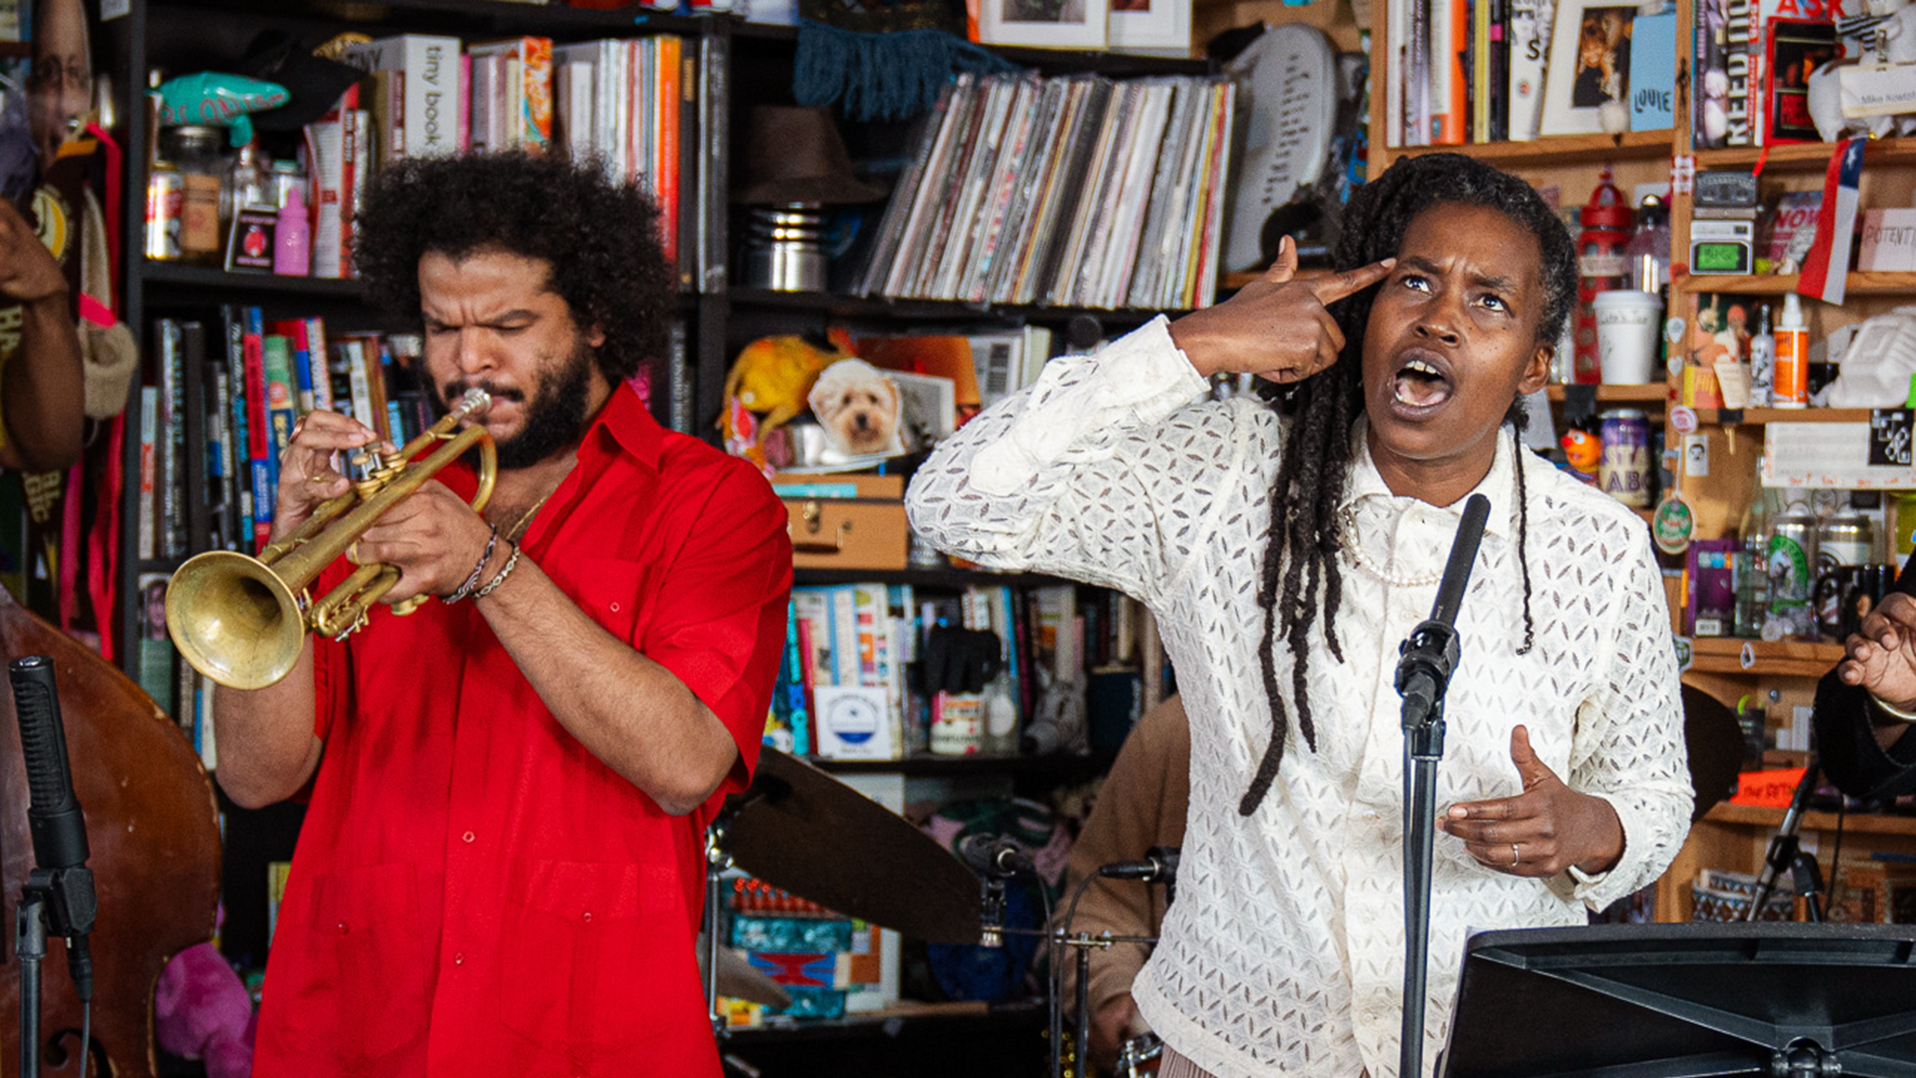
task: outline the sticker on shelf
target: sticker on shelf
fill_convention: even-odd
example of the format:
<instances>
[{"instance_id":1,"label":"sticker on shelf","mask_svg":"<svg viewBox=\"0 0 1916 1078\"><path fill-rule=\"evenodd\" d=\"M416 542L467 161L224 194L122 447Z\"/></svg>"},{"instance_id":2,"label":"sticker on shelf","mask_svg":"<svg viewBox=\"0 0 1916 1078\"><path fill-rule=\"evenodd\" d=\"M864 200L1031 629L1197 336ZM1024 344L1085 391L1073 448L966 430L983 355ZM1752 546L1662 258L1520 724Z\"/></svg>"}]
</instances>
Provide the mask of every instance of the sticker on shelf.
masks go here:
<instances>
[{"instance_id":1,"label":"sticker on shelf","mask_svg":"<svg viewBox=\"0 0 1916 1078\"><path fill-rule=\"evenodd\" d=\"M1695 514L1678 493L1671 491L1657 507L1651 525L1653 540L1658 549L1666 554L1675 555L1684 553L1690 545L1695 531Z\"/></svg>"},{"instance_id":2,"label":"sticker on shelf","mask_svg":"<svg viewBox=\"0 0 1916 1078\"><path fill-rule=\"evenodd\" d=\"M1679 154L1673 156L1671 163L1671 185L1674 194L1689 195L1693 193L1696 170L1696 159L1693 155Z\"/></svg>"},{"instance_id":3,"label":"sticker on shelf","mask_svg":"<svg viewBox=\"0 0 1916 1078\"><path fill-rule=\"evenodd\" d=\"M1689 435L1695 432L1699 426L1699 418L1695 410L1688 406L1678 405L1671 410L1669 420L1671 429L1681 435Z\"/></svg>"},{"instance_id":4,"label":"sticker on shelf","mask_svg":"<svg viewBox=\"0 0 1916 1078\"><path fill-rule=\"evenodd\" d=\"M1687 637L1678 636L1673 638L1674 647L1679 673L1687 672L1691 668L1694 658L1694 646L1692 640Z\"/></svg>"},{"instance_id":5,"label":"sticker on shelf","mask_svg":"<svg viewBox=\"0 0 1916 1078\"><path fill-rule=\"evenodd\" d=\"M1707 477L1710 473L1709 439L1707 435L1687 433L1683 435L1683 466L1685 476L1693 478Z\"/></svg>"},{"instance_id":6,"label":"sticker on shelf","mask_svg":"<svg viewBox=\"0 0 1916 1078\"><path fill-rule=\"evenodd\" d=\"M1739 661L1741 668L1746 671L1754 667L1756 660L1756 653L1752 642L1747 641L1742 644L1739 654Z\"/></svg>"}]
</instances>

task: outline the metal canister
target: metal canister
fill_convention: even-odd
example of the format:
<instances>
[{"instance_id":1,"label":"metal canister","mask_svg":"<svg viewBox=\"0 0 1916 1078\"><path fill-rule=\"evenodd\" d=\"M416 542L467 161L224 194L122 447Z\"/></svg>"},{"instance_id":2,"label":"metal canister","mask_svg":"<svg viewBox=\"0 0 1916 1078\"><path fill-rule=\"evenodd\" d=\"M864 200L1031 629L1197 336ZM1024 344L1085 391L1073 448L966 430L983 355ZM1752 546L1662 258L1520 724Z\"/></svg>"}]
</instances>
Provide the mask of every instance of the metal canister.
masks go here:
<instances>
[{"instance_id":1,"label":"metal canister","mask_svg":"<svg viewBox=\"0 0 1916 1078\"><path fill-rule=\"evenodd\" d=\"M1814 594L1819 633L1826 638L1842 639L1842 603L1856 582L1855 570L1870 563L1873 545L1871 524L1866 517L1853 509L1843 509L1825 517L1817 527L1816 542L1816 580Z\"/></svg>"},{"instance_id":2,"label":"metal canister","mask_svg":"<svg viewBox=\"0 0 1916 1078\"><path fill-rule=\"evenodd\" d=\"M1598 485L1607 494L1626 505L1647 509L1652 503L1649 427L1646 413L1639 409L1612 409L1599 414L1599 432L1602 448L1598 472Z\"/></svg>"},{"instance_id":3,"label":"metal canister","mask_svg":"<svg viewBox=\"0 0 1916 1078\"><path fill-rule=\"evenodd\" d=\"M1770 581L1771 604L1769 616L1764 625L1764 639L1777 640L1790 636L1813 636L1816 630L1811 602L1816 560L1816 517L1804 506L1797 503L1773 521L1767 547L1766 568Z\"/></svg>"}]
</instances>

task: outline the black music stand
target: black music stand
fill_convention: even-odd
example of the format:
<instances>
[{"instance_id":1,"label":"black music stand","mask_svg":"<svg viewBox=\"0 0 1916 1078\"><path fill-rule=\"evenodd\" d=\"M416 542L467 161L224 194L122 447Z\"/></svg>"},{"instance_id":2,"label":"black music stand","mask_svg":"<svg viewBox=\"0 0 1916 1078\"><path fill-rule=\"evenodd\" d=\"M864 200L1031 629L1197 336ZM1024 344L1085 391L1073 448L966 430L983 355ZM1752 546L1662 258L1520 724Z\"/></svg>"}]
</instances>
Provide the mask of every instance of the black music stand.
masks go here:
<instances>
[{"instance_id":1,"label":"black music stand","mask_svg":"<svg viewBox=\"0 0 1916 1078\"><path fill-rule=\"evenodd\" d=\"M1488 932L1469 940L1448 1045L1436 1072L1439 1078L1818 1078L1839 1073L1847 1078L1916 1078L1916 925L1849 925L1780 923L1629 925Z\"/></svg>"}]
</instances>

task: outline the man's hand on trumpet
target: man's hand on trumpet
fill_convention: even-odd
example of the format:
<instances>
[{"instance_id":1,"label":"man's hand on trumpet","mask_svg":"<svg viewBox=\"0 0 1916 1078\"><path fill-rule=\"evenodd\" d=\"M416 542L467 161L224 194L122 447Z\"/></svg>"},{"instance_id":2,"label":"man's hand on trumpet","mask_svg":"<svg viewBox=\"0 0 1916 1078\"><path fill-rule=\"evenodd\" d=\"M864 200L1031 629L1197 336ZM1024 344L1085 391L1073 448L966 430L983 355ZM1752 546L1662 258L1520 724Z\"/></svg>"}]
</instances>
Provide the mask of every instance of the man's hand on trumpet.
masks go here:
<instances>
[{"instance_id":1,"label":"man's hand on trumpet","mask_svg":"<svg viewBox=\"0 0 1916 1078\"><path fill-rule=\"evenodd\" d=\"M401 579L381 600L389 605L420 594L449 596L476 576L479 583L492 579L503 568L511 547L504 541L493 543L491 528L467 502L437 480L428 480L416 493L393 506L348 549L348 557L359 564L388 563L401 569Z\"/></svg>"},{"instance_id":2,"label":"man's hand on trumpet","mask_svg":"<svg viewBox=\"0 0 1916 1078\"><path fill-rule=\"evenodd\" d=\"M334 464L335 456L347 454L378 441L376 433L351 417L328 411L312 411L294 424L288 446L281 457L272 534L275 541L302 525L320 503L347 492L350 483Z\"/></svg>"}]
</instances>

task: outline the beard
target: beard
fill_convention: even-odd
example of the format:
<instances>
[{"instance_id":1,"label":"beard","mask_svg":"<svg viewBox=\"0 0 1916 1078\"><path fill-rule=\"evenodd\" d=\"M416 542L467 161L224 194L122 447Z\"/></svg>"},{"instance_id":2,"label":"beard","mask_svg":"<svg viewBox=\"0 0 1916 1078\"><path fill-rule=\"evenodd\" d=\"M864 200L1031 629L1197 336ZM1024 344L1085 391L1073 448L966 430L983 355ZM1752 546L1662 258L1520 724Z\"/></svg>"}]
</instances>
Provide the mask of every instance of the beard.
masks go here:
<instances>
[{"instance_id":1,"label":"beard","mask_svg":"<svg viewBox=\"0 0 1916 1078\"><path fill-rule=\"evenodd\" d=\"M545 367L528 400L524 390L501 388L488 380L451 379L441 385L436 404L442 416L449 408L448 401L456 401L472 388L484 389L496 400L510 400L524 404L524 418L520 431L512 437L495 441L498 468L514 470L532 466L576 445L586 421L595 358L591 347L580 340L563 364Z\"/></svg>"}]
</instances>

